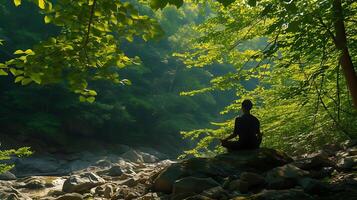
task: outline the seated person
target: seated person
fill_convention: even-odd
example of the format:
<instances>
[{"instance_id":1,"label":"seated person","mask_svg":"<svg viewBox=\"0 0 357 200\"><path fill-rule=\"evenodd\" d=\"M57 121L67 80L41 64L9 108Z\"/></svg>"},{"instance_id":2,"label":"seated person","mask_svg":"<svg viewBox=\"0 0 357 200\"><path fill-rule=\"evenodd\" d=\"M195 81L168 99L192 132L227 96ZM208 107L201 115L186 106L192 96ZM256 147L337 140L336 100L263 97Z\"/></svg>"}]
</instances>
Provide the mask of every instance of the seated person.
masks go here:
<instances>
[{"instance_id":1,"label":"seated person","mask_svg":"<svg viewBox=\"0 0 357 200\"><path fill-rule=\"evenodd\" d=\"M235 119L235 125L233 134L225 139L221 140L221 145L229 151L233 151L251 149L258 149L262 140L262 135L260 132L260 123L258 119L254 116L250 114L250 110L252 109L253 105L250 100L244 100L242 103L242 107L243 115ZM239 141L229 141L237 136L239 136Z\"/></svg>"}]
</instances>

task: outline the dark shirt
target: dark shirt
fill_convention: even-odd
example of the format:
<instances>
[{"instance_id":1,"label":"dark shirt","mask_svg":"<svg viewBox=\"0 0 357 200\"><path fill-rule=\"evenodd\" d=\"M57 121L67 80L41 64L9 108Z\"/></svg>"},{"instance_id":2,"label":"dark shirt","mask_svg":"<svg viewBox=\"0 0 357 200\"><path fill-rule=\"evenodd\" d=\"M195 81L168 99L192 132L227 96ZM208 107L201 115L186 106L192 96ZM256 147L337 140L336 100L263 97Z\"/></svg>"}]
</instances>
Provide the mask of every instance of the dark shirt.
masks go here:
<instances>
[{"instance_id":1,"label":"dark shirt","mask_svg":"<svg viewBox=\"0 0 357 200\"><path fill-rule=\"evenodd\" d=\"M239 136L239 140L240 142L248 145L251 144L255 144L259 141L258 136L260 133L260 123L258 119L254 116L250 114L245 114L241 116L236 118L235 122L234 135L238 135Z\"/></svg>"}]
</instances>

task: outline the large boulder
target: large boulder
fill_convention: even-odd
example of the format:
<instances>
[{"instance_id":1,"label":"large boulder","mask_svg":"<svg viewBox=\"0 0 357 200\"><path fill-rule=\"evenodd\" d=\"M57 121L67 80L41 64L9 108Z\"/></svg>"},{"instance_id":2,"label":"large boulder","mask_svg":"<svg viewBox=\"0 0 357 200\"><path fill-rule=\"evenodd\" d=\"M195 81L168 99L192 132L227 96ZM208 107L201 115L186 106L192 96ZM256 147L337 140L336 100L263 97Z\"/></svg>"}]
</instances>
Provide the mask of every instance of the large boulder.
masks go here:
<instances>
[{"instance_id":1,"label":"large boulder","mask_svg":"<svg viewBox=\"0 0 357 200\"><path fill-rule=\"evenodd\" d=\"M15 175L8 171L5 172L0 174L0 180L16 180L17 178Z\"/></svg>"},{"instance_id":2,"label":"large boulder","mask_svg":"<svg viewBox=\"0 0 357 200\"><path fill-rule=\"evenodd\" d=\"M204 178L190 177L186 177L176 181L173 186L173 195L177 195L181 193L194 193L198 194L204 191L205 190L215 187L219 186L221 185L211 178Z\"/></svg>"},{"instance_id":3,"label":"large boulder","mask_svg":"<svg viewBox=\"0 0 357 200\"><path fill-rule=\"evenodd\" d=\"M14 158L14 163L15 167L12 171L16 176L21 178L22 177L46 175L63 175L68 173L70 171L65 167L66 162L62 161L50 156L42 156L40 157L18 158Z\"/></svg>"},{"instance_id":4,"label":"large boulder","mask_svg":"<svg viewBox=\"0 0 357 200\"><path fill-rule=\"evenodd\" d=\"M304 192L303 190L295 189L291 189L289 190L265 190L260 193L253 195L249 197L238 197L232 199L234 200L313 200L313 198L309 195L305 193Z\"/></svg>"},{"instance_id":5,"label":"large boulder","mask_svg":"<svg viewBox=\"0 0 357 200\"><path fill-rule=\"evenodd\" d=\"M329 155L325 154L327 153L320 152L319 153L311 154L304 158L300 159L294 162L294 165L304 170L319 170L324 167L335 167L335 165L331 159L330 161Z\"/></svg>"},{"instance_id":6,"label":"large boulder","mask_svg":"<svg viewBox=\"0 0 357 200\"><path fill-rule=\"evenodd\" d=\"M140 163L144 162L143 156L137 151L135 150L130 150L121 155L122 158L127 161L136 163Z\"/></svg>"},{"instance_id":7,"label":"large boulder","mask_svg":"<svg viewBox=\"0 0 357 200\"><path fill-rule=\"evenodd\" d=\"M0 186L0 199L3 200L31 200L31 198L24 194L20 192L11 186Z\"/></svg>"},{"instance_id":8,"label":"large boulder","mask_svg":"<svg viewBox=\"0 0 357 200\"><path fill-rule=\"evenodd\" d=\"M82 174L70 176L67 180L66 179L63 185L62 191L68 193L74 192L81 193L87 192L92 188L101 185L105 183L105 180L97 175L96 174L87 172Z\"/></svg>"},{"instance_id":9,"label":"large boulder","mask_svg":"<svg viewBox=\"0 0 357 200\"><path fill-rule=\"evenodd\" d=\"M309 173L291 164L287 164L289 165L283 165L285 166L275 168L269 171L266 176L266 181L268 184L269 188L278 189L287 189L292 187L296 185L300 179L308 175Z\"/></svg>"},{"instance_id":10,"label":"large boulder","mask_svg":"<svg viewBox=\"0 0 357 200\"><path fill-rule=\"evenodd\" d=\"M70 194L66 194L59 197L54 200L83 200L84 198L81 194L75 193L68 193Z\"/></svg>"},{"instance_id":11,"label":"large boulder","mask_svg":"<svg viewBox=\"0 0 357 200\"><path fill-rule=\"evenodd\" d=\"M153 190L158 192L171 193L172 191L174 182L184 175L185 172L182 165L179 163L175 163L170 166L164 169L158 176L154 181L153 186Z\"/></svg>"},{"instance_id":12,"label":"large boulder","mask_svg":"<svg viewBox=\"0 0 357 200\"><path fill-rule=\"evenodd\" d=\"M192 158L173 164L165 169L158 175L154 181L153 187L154 191L159 192L171 193L173 184L177 180L185 177L192 176L204 178L205 177L212 177L218 179L234 175L239 175L243 172L251 172L262 173L279 166L282 166L293 161L292 159L285 154L272 149L262 148L263 149L241 151L223 154L217 156L212 158Z\"/></svg>"}]
</instances>

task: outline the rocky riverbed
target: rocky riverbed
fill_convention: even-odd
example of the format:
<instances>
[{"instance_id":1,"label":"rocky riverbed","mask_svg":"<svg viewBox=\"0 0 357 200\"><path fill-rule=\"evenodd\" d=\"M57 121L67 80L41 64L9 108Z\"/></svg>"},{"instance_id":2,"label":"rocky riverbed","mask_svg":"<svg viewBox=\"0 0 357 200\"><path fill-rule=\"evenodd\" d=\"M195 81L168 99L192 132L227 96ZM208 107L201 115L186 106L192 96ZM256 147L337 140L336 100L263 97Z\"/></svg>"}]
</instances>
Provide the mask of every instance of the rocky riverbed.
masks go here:
<instances>
[{"instance_id":1,"label":"rocky riverbed","mask_svg":"<svg viewBox=\"0 0 357 200\"><path fill-rule=\"evenodd\" d=\"M84 153L63 157L44 156L18 159L14 160L16 166L12 171L0 175L0 200L26 200L30 199L49 200L79 200L86 199L90 200L123 199L127 200L136 199L147 200L166 199L179 200L183 199L192 200L198 199L237 200L302 200L306 199L331 200L357 200L357 146L351 142L343 145L330 147L322 151L297 157L293 159L284 153L271 149L264 148L257 150L222 154L212 158L192 158L180 161L167 160L165 156L155 151L145 152L128 148L125 153L118 155L95 156L94 154Z\"/></svg>"}]
</instances>

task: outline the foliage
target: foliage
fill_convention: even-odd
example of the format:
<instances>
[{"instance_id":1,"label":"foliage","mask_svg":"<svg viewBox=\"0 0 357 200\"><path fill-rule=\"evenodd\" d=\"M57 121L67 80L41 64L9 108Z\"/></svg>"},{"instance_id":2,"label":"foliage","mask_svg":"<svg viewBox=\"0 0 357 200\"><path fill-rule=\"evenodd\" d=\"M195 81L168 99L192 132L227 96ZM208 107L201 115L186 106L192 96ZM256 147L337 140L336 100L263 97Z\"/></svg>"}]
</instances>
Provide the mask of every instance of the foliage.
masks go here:
<instances>
[{"instance_id":1,"label":"foliage","mask_svg":"<svg viewBox=\"0 0 357 200\"><path fill-rule=\"evenodd\" d=\"M203 23L192 28L197 32L196 36L190 39L188 51L174 54L180 58L190 67L201 67L217 63L235 66L236 71L212 78L210 87L182 93L187 96L214 90L236 90L237 99L221 113L235 112L239 111L241 99L252 99L256 104L256 108L253 112L262 120L262 128L265 135L264 145L287 150L292 153L301 150L312 151L320 148L325 144L357 136L357 113L353 108L345 80L341 74L340 59L340 52L335 43L333 33L334 22L333 7L330 1L315 1L307 0L284 2L286 1L241 1L237 0L228 7L213 2L211 6L215 14ZM231 132L232 120L224 123L217 124L220 128L214 130L208 129L198 130L182 133L185 137L201 139L196 148L186 153L200 155L208 151L207 146L218 138ZM357 15L356 2L349 1L342 4L346 14L345 19L346 29L348 33L348 44L353 62L357 59L354 34L357 30L353 23ZM247 86L247 82L256 84Z\"/></svg>"},{"instance_id":2,"label":"foliage","mask_svg":"<svg viewBox=\"0 0 357 200\"><path fill-rule=\"evenodd\" d=\"M102 148L103 143L107 146L118 143L134 146L151 146L169 154L178 154L187 144L181 138L179 131L193 129L208 125L209 121L219 118L218 112L230 101L230 95L210 93L200 95L193 97L183 97L179 95L180 91L195 89L206 86L211 76L216 73L200 69L186 69L184 65L171 56L181 43L181 39L175 40L173 35L181 27L201 21L204 17L198 10L198 6L190 6L186 5L180 9L170 6L154 12L148 7L136 5L139 12L156 19L166 34L157 41L146 41L137 39L132 42L126 41L121 44L121 50L129 57L140 57L140 64L120 69L121 76L131 80L133 84L129 87L97 80L88 82L93 90L99 91L95 103L79 102L75 95L68 91L66 81L55 84L43 85L31 84L25 87L11 84L11 76L3 77L0 81L0 100L3 104L0 108L0 124L3 135L11 135L16 141L6 142L18 145L30 145L38 152L45 150L59 152L72 150L78 146L78 141L90 145L92 149ZM27 48L49 37L54 37L58 32L58 27L50 26L39 19L42 15L32 13L36 8L30 4L24 4L20 7L15 9L10 3L2 8L5 12L0 14L0 36L7 41L0 50L5 55L11 54L14 48ZM29 23L23 24L18 22L19 19L29 19ZM0 59L6 59L10 56L0 56Z\"/></svg>"},{"instance_id":3,"label":"foliage","mask_svg":"<svg viewBox=\"0 0 357 200\"><path fill-rule=\"evenodd\" d=\"M69 88L76 93L80 94L80 100L83 101L93 102L97 95L96 91L88 89L88 82L95 80L109 80L115 83L130 84L127 79L120 79L117 70L129 65L138 64L140 60L136 57L130 58L119 48L124 39L132 43L136 35L146 40L160 36L162 32L156 21L145 15L141 15L135 7L130 2L114 1L110 1L82 0L73 2L67 0L57 1L53 3L49 0L31 1L30 2L37 4L44 17L44 22L53 24L59 27L61 30L59 35L51 37L30 49L24 50L16 50L14 53L16 57L1 64L1 69L0 73L3 75L10 73L15 77L15 81L25 85L34 82L38 84L51 84L65 81ZM14 0L15 6L20 6L22 2L21 0Z\"/></svg>"},{"instance_id":4,"label":"foliage","mask_svg":"<svg viewBox=\"0 0 357 200\"><path fill-rule=\"evenodd\" d=\"M19 157L28 156L32 154L32 153L28 147L24 147L16 150L13 149L9 150L0 150L0 161L5 162L3 161L9 160L14 156ZM10 164L8 164L0 163L0 174L5 172L9 170L14 166Z\"/></svg>"}]
</instances>

